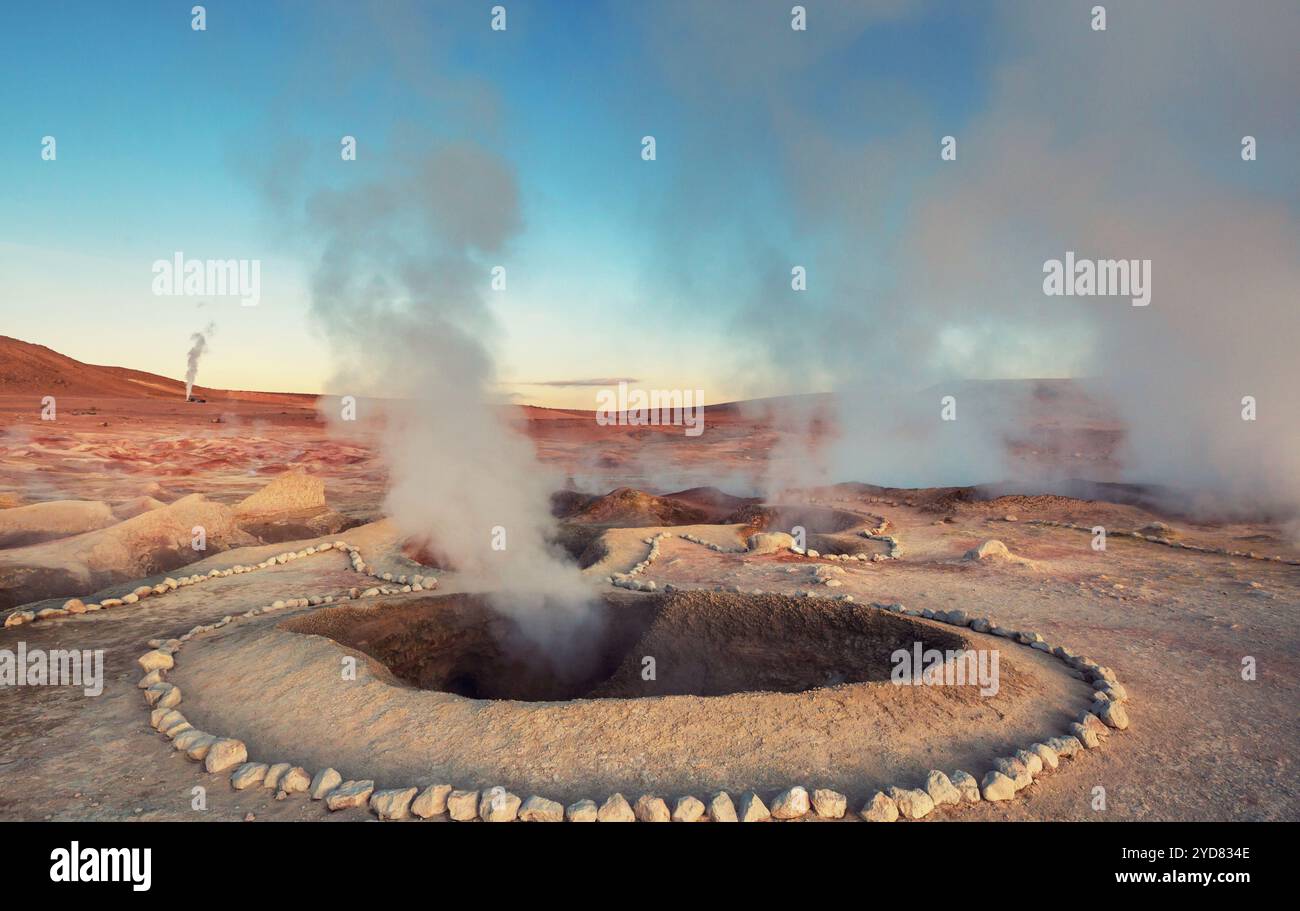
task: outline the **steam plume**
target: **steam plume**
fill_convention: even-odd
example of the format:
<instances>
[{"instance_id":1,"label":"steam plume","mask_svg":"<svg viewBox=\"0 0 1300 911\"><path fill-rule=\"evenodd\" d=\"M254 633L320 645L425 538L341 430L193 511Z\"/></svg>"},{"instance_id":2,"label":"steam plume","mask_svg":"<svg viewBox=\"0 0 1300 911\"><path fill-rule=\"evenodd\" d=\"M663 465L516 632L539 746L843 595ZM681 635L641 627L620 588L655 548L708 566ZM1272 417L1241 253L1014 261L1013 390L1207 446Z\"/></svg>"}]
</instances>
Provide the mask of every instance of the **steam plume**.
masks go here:
<instances>
[{"instance_id":1,"label":"steam plume","mask_svg":"<svg viewBox=\"0 0 1300 911\"><path fill-rule=\"evenodd\" d=\"M185 392L187 401L190 397L196 376L200 358L207 350L208 338L214 333L215 325L210 322L204 329L191 335L191 347L187 354L187 367L185 381L186 387Z\"/></svg>"}]
</instances>

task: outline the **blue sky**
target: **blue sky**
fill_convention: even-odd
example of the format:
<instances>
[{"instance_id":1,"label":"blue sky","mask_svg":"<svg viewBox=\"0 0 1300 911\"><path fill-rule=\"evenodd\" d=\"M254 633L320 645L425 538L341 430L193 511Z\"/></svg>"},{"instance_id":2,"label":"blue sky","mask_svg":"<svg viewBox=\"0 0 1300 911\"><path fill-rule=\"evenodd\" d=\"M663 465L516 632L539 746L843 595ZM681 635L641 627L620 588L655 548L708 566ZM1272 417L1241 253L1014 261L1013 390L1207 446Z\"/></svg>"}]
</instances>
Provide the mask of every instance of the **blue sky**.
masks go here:
<instances>
[{"instance_id":1,"label":"blue sky","mask_svg":"<svg viewBox=\"0 0 1300 911\"><path fill-rule=\"evenodd\" d=\"M207 31L191 31L189 2L53 2L0 8L0 111L0 330L91 362L122 364L174 376L182 372L189 334L212 320L217 328L199 382L216 386L317 391L330 382L328 345L308 315L311 256L268 202L264 180L276 156L292 155L296 180L315 188L375 179L410 143L468 138L507 160L518 183L522 226L504 252L509 291L484 298L500 327L487 340L506 390L533 401L590 407L591 390L523 385L566 377L634 376L651 385L710 389L710 400L834 386L836 365L809 356L825 339L771 336L763 324L786 305L770 284L798 261L812 273L807 319L852 319L915 283L893 244L914 233L926 199L945 192L938 137L988 130L1015 91L1018 60L1070 57L1021 27L1024 8L1002 3L809 3L809 32L789 30L789 3L507 2L508 31L488 29L490 3L207 3ZM262 303L257 307L150 295L150 264L178 249L196 257L262 259ZM1180 156L1193 178L1284 200L1295 217L1294 173L1269 163L1248 174L1198 140L1214 108L1171 102L1152 89L1149 109L1171 119L1164 136L1192 132L1192 146ZM1052 357L968 358L959 368L994 375L1069 373L1086 365L1086 350L1068 344ZM1032 114L1061 143L1097 126L1048 109ZM1062 3L1057 14L1075 41L1089 42L1085 4ZM1037 216L1029 204L996 227L1010 237L1033 234ZM1034 287L1036 275L1006 285L995 275L972 301ZM937 332L966 352L981 335L958 322ZM359 160L343 165L336 153L342 134L358 137ZM659 158L647 164L638 155L642 134L656 136ZM40 139L49 134L59 142L57 162L40 160ZM826 172L850 164L837 184ZM780 351L801 352L783 365Z\"/></svg>"}]
</instances>

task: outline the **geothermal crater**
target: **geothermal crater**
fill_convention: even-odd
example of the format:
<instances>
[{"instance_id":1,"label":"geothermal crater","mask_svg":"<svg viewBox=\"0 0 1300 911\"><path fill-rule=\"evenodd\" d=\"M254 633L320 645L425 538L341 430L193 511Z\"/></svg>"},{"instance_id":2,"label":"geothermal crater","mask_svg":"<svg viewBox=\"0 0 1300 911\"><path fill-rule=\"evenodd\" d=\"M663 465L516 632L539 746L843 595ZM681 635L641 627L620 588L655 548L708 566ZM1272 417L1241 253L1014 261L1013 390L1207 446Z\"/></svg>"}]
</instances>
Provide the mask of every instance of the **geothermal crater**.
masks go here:
<instances>
[{"instance_id":1,"label":"geothermal crater","mask_svg":"<svg viewBox=\"0 0 1300 911\"><path fill-rule=\"evenodd\" d=\"M469 698L534 702L678 695L717 696L746 692L795 693L826 686L889 680L892 652L923 642L923 648L956 649L968 647L959 634L865 606L844 603L829 610L824 602L742 596L708 607L688 596L665 596L636 600L606 598L596 602L590 619L574 631L559 654L549 654L530 641L510 615L481 595L459 594L377 610L346 605L286 620L281 629L324 635L383 664L400 681L421 689L441 691Z\"/></svg>"}]
</instances>

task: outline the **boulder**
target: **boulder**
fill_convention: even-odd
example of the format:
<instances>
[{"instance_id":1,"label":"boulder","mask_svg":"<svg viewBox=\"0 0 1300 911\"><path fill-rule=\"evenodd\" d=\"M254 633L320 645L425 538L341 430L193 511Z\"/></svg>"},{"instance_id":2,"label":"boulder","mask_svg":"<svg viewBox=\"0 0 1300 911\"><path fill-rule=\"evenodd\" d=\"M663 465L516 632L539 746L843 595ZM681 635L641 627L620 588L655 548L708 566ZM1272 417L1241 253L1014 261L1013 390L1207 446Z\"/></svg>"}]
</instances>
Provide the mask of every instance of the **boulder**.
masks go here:
<instances>
[{"instance_id":1,"label":"boulder","mask_svg":"<svg viewBox=\"0 0 1300 911\"><path fill-rule=\"evenodd\" d=\"M747 548L750 553L758 555L769 554L790 549L796 542L791 535L781 532L751 534L747 540Z\"/></svg>"},{"instance_id":2,"label":"boulder","mask_svg":"<svg viewBox=\"0 0 1300 911\"><path fill-rule=\"evenodd\" d=\"M998 540L990 539L965 553L964 559L969 561L1010 557L1010 552L1004 543Z\"/></svg>"}]
</instances>

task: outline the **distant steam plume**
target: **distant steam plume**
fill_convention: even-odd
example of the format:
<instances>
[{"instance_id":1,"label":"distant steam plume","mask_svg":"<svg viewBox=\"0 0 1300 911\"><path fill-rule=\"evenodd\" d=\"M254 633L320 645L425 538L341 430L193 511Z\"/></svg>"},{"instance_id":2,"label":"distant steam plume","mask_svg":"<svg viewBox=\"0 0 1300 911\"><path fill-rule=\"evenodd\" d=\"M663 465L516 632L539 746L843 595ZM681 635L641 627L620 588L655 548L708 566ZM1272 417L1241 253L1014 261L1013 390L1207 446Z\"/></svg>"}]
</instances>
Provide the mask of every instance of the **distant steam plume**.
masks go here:
<instances>
[{"instance_id":1,"label":"distant steam plume","mask_svg":"<svg viewBox=\"0 0 1300 911\"><path fill-rule=\"evenodd\" d=\"M191 335L191 346L187 354L187 365L185 381L186 387L185 392L187 401L190 397L197 373L200 358L207 350L208 340L215 331L215 325L210 322L204 329Z\"/></svg>"}]
</instances>

